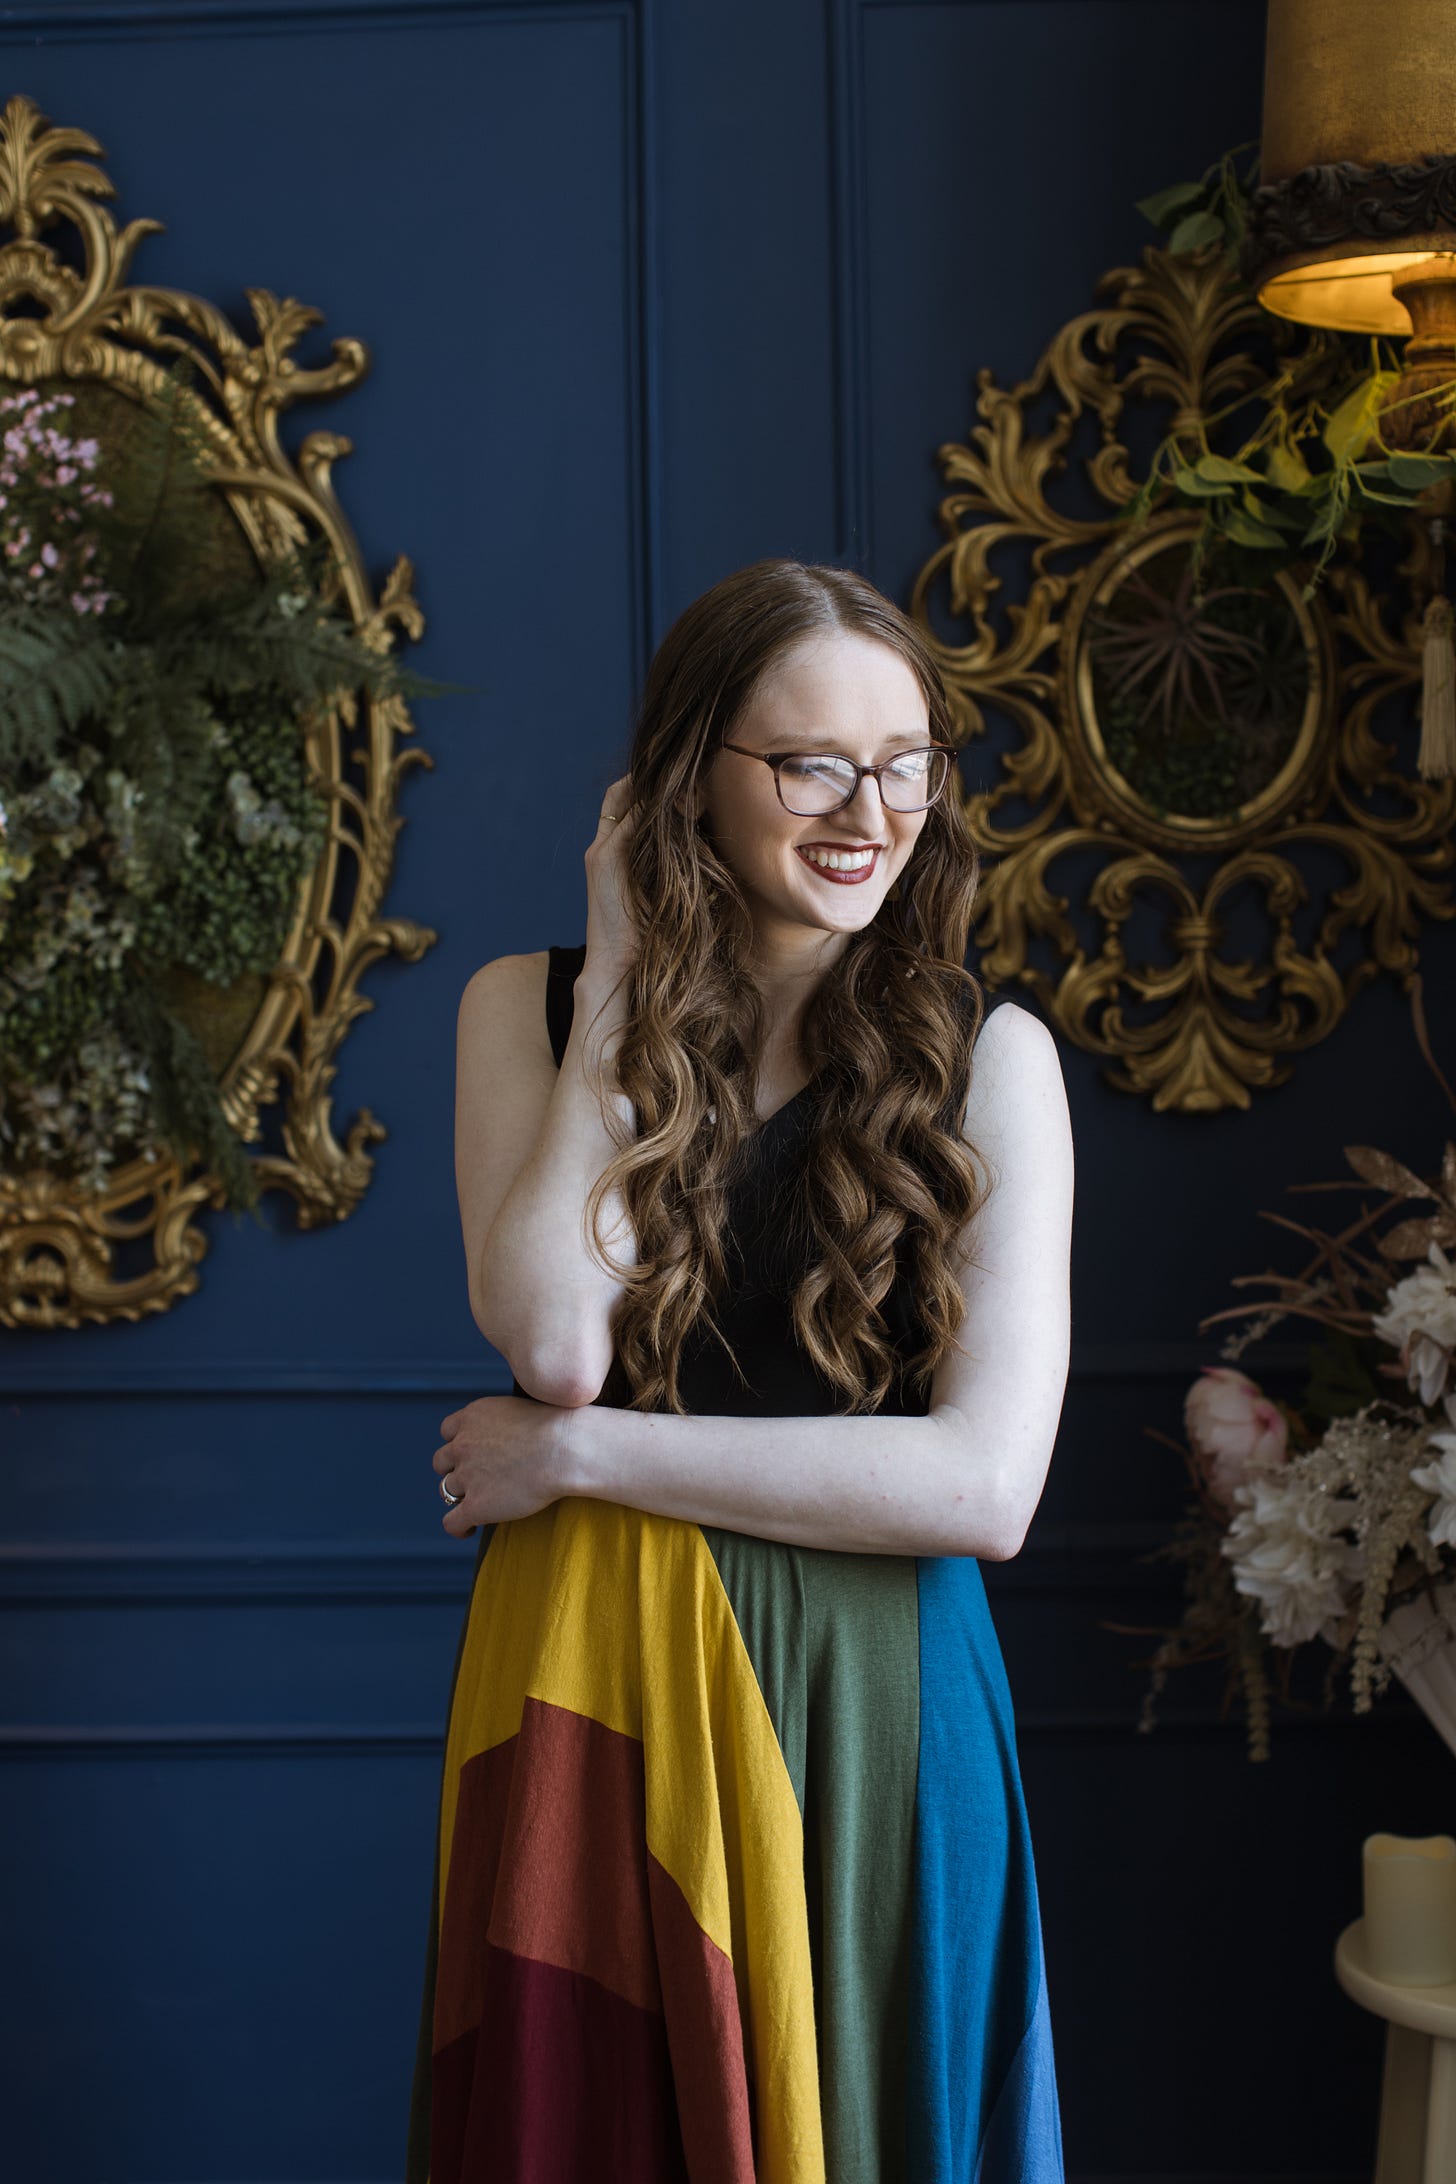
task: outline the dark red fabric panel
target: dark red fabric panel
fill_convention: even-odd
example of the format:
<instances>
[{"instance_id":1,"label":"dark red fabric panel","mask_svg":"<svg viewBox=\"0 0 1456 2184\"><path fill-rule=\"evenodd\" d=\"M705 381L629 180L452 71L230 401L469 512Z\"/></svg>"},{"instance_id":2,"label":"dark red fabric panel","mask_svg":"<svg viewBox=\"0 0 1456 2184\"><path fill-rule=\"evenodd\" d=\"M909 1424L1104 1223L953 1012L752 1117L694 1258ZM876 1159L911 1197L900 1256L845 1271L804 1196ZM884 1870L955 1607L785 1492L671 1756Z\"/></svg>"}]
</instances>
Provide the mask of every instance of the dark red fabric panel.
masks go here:
<instances>
[{"instance_id":1,"label":"dark red fabric panel","mask_svg":"<svg viewBox=\"0 0 1456 2184\"><path fill-rule=\"evenodd\" d=\"M647 1851L642 1747L638 1741L571 1711L527 1699L518 1736L472 1759L461 1770L436 1974L430 2137L430 2184L571 2184L578 2178L630 2184L753 2184L755 2135L732 1962L700 1929L679 1887Z\"/></svg>"},{"instance_id":2,"label":"dark red fabric panel","mask_svg":"<svg viewBox=\"0 0 1456 2184\"><path fill-rule=\"evenodd\" d=\"M461 1771L437 1973L434 2045L442 2047L480 2020L484 1944L488 1941L518 1955L582 1973L642 2009L661 2009L647 1882L643 1761L641 1743L589 1718L528 1697L517 1736L471 1759Z\"/></svg>"},{"instance_id":3,"label":"dark red fabric panel","mask_svg":"<svg viewBox=\"0 0 1456 2184\"><path fill-rule=\"evenodd\" d=\"M484 2015L477 2031L463 2035L434 2056L430 2184L655 2184L688 2184L663 2019L618 1998L580 1974L521 1959L490 1946L487 1954Z\"/></svg>"},{"instance_id":4,"label":"dark red fabric panel","mask_svg":"<svg viewBox=\"0 0 1456 2184\"><path fill-rule=\"evenodd\" d=\"M756 2172L756 2133L751 2086L746 2072L739 2001L732 1963L698 1927L678 1886L649 1852L648 1875L659 1969L682 2129L693 2184L753 2184Z\"/></svg>"}]
</instances>

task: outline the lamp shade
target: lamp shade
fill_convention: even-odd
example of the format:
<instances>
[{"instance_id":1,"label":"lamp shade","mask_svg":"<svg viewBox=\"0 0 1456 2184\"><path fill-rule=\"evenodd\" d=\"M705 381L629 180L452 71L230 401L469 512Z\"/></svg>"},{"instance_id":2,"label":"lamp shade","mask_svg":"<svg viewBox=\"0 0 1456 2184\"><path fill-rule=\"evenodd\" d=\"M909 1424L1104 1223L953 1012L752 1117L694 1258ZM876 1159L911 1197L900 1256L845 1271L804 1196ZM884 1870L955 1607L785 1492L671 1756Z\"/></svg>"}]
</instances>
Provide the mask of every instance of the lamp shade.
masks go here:
<instances>
[{"instance_id":1,"label":"lamp shade","mask_svg":"<svg viewBox=\"0 0 1456 2184\"><path fill-rule=\"evenodd\" d=\"M1255 192L1243 268L1267 310L1306 324L1404 337L1412 332L1412 315L1391 287L1405 271L1456 251L1456 0L1268 0L1260 188Z\"/></svg>"}]
</instances>

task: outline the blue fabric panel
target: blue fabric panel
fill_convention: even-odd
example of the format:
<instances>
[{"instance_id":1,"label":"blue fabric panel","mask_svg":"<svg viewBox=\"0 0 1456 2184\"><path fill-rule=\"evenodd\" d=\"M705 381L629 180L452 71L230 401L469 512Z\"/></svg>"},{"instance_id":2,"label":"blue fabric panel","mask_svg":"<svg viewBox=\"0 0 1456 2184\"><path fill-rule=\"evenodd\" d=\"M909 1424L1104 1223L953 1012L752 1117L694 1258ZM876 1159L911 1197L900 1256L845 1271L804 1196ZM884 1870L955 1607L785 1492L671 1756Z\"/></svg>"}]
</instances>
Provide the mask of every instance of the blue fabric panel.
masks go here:
<instances>
[{"instance_id":1,"label":"blue fabric panel","mask_svg":"<svg viewBox=\"0 0 1456 2184\"><path fill-rule=\"evenodd\" d=\"M1059 2106L1055 2073L1049 2005L1043 1967L1035 2012L991 2116L975 2172L975 2184L1058 2184L1063 2175Z\"/></svg>"},{"instance_id":2,"label":"blue fabric panel","mask_svg":"<svg viewBox=\"0 0 1456 2184\"><path fill-rule=\"evenodd\" d=\"M920 1559L917 1564L920 1619L920 1733L915 1825L908 2171L920 2184L1064 2184L1061 2137L1032 1848L1021 1784L1009 1687L977 1560L957 1557Z\"/></svg>"}]
</instances>

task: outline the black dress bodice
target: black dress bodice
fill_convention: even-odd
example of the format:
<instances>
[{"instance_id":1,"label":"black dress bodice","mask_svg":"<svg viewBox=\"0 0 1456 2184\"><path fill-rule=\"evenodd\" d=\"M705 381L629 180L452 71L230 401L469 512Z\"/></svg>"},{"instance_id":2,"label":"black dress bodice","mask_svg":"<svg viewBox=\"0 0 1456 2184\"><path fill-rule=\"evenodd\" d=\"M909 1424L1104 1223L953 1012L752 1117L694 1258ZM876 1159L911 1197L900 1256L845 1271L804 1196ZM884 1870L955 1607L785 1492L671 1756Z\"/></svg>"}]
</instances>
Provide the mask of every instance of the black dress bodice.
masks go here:
<instances>
[{"instance_id":1,"label":"black dress bodice","mask_svg":"<svg viewBox=\"0 0 1456 2184\"><path fill-rule=\"evenodd\" d=\"M789 1300L796 1276L785 1255L780 1218L787 1185L805 1156L816 1086L813 1080L753 1131L744 1149L748 1159L740 1178L730 1186L727 1246L733 1278L730 1290L713 1308L749 1384L745 1387L722 1344L707 1326L689 1333L679 1360L679 1391L688 1411L702 1415L808 1416L837 1410L843 1397L818 1373L794 1336ZM574 984L586 958L584 945L550 948L546 1006L548 1028L558 1068L564 1057L574 1011ZM902 1238L896 1280L880 1308L900 1356L909 1358L926 1340L915 1310L906 1239ZM929 1396L897 1379L878 1408L882 1415L924 1414ZM627 1407L631 1398L625 1377L615 1362L598 1400L605 1406ZM986 997L986 1014L1007 997ZM513 1393L527 1393L513 1380Z\"/></svg>"}]
</instances>

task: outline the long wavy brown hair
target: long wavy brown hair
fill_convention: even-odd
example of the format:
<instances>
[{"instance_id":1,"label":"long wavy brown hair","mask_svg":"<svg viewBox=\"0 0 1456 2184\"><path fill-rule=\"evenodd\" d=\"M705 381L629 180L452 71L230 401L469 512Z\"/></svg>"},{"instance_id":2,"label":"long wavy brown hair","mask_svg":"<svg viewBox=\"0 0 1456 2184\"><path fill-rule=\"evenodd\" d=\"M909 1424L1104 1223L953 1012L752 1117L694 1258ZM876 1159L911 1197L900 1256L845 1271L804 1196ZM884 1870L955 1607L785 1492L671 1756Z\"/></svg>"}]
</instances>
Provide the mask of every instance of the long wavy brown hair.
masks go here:
<instances>
[{"instance_id":1,"label":"long wavy brown hair","mask_svg":"<svg viewBox=\"0 0 1456 2184\"><path fill-rule=\"evenodd\" d=\"M770 559L731 575L690 605L667 634L650 667L627 767L638 812L625 863L627 900L641 937L615 1070L637 1116L635 1139L603 1108L619 1150L596 1182L585 1213L598 1260L625 1287L612 1322L616 1354L634 1408L682 1412L677 1363L688 1331L704 1325L734 1354L714 1314L729 1275L723 1241L732 1183L743 1173L743 1148L756 1127L754 1066L764 1033L761 998L751 976L752 915L734 873L695 818L697 784L768 669L793 645L834 630L856 633L888 646L910 665L926 697L932 739L953 742L948 702L935 661L912 623L864 578L843 569ZM958 1239L990 1190L990 1171L961 1135L973 1042L985 1009L980 983L963 967L980 863L952 783L928 814L909 863L870 926L851 937L812 995L801 1022L801 1052L817 1083L806 1157L776 1220L801 1270L791 1300L795 1337L850 1412L877 1410L897 1378L924 1390L964 1318ZM897 1253L905 1256L924 1347L902 1356L880 1309L897 1276ZM630 1218L638 1259L626 1267L611 1255L603 1234L604 1207L616 1193Z\"/></svg>"}]
</instances>

